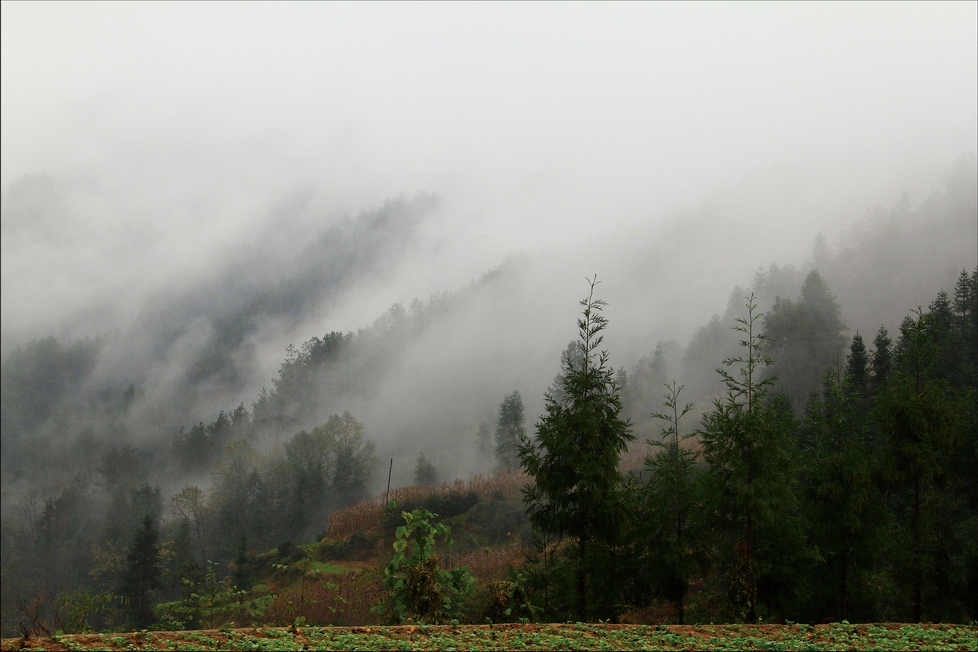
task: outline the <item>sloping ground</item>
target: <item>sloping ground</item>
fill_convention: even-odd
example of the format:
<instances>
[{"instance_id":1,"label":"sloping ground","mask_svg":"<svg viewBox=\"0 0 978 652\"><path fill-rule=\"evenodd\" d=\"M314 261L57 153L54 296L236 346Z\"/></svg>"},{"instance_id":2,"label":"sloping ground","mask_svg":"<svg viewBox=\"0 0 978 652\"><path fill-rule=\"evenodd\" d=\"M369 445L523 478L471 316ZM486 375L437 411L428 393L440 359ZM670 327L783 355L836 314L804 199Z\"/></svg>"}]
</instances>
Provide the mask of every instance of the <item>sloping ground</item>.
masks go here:
<instances>
[{"instance_id":1,"label":"sloping ground","mask_svg":"<svg viewBox=\"0 0 978 652\"><path fill-rule=\"evenodd\" d=\"M184 599L157 605L158 628L178 630L200 626L205 629L254 626L279 627L295 622L316 626L374 626L381 620L371 609L386 600L381 570L391 558L396 528L404 523L401 511L424 507L440 515L437 520L451 527L456 545L449 547L439 544L439 555L443 568L467 567L476 580L476 593L466 622L483 622L482 608L491 602L495 589L491 584L506 579L508 567L519 567L524 561L523 541L528 533L528 523L520 498L526 476L517 474L478 476L468 481L395 489L390 496L396 507L386 508L386 494L331 514L329 532L317 543L295 545L287 542L272 550L235 561L230 569L236 585L230 592L227 583L215 592L200 592L198 603L191 609Z\"/></svg>"},{"instance_id":2,"label":"sloping ground","mask_svg":"<svg viewBox=\"0 0 978 652\"><path fill-rule=\"evenodd\" d=\"M388 500L394 501L402 508L408 509L433 497L441 497L453 494L463 495L470 492L478 495L481 499L488 500L497 495L504 498L519 502L522 488L530 481L526 474L516 473L492 475L476 475L468 481L456 480L451 483L444 482L434 485L413 486L396 488L388 495L382 494L370 500L333 512L329 518L328 538L337 539L353 534L358 531L365 532L377 528Z\"/></svg>"},{"instance_id":3,"label":"sloping ground","mask_svg":"<svg viewBox=\"0 0 978 652\"><path fill-rule=\"evenodd\" d=\"M379 650L517 650L622 649L665 650L695 649L706 650L978 650L978 630L975 626L883 624L857 625L835 624L814 626L800 625L722 625L696 626L590 625L505 625L470 626L419 626L328 628L258 628L185 632L146 632L123 634L79 635L26 639L3 639L1 650L199 650L329 650L338 649Z\"/></svg>"}]
</instances>

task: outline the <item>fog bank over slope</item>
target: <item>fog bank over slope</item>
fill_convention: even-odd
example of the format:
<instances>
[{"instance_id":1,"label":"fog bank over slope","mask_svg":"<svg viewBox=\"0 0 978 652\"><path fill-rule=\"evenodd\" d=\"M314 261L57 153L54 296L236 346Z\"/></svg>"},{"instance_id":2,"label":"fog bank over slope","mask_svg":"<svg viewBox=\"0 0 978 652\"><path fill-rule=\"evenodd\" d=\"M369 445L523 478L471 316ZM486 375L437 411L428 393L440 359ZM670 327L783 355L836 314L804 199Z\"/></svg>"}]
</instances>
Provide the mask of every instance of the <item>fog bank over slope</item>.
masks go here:
<instances>
[{"instance_id":1,"label":"fog bank over slope","mask_svg":"<svg viewBox=\"0 0 978 652\"><path fill-rule=\"evenodd\" d=\"M912 200L936 187L933 171L974 147L978 107L976 11L972 4L882 5L456 5L58 5L5 3L2 8L3 347L41 333L112 327L162 292L192 288L250 250L258 260L249 274L266 277L312 233L392 198L430 191L443 197L442 219L425 225L415 273L402 278L403 289L380 283L359 294L356 303L369 306L336 326L353 329L394 301L467 282L513 252L560 252L600 240L622 227L644 238L677 213L695 211L717 191L716 207L739 231L764 230L769 249L745 260L774 258L773 251L813 237L805 215L825 218L909 192ZM795 197L786 206L777 192ZM31 214L15 209L27 200Z\"/></svg>"}]
</instances>

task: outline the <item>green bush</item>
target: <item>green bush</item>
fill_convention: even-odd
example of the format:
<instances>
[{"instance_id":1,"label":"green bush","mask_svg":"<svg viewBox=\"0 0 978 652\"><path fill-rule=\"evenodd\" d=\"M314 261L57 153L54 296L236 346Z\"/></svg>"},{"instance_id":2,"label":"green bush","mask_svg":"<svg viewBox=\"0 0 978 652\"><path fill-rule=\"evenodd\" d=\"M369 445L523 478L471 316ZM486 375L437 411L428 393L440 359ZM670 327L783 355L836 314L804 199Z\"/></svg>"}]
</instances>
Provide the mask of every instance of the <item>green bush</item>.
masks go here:
<instances>
[{"instance_id":1,"label":"green bush","mask_svg":"<svg viewBox=\"0 0 978 652\"><path fill-rule=\"evenodd\" d=\"M452 546L450 528L443 524L432 525L431 520L437 515L423 509L416 509L411 512L402 512L405 524L398 528L393 546L395 553L384 572L384 587L388 592L388 600L374 609L390 624L401 624L409 620L422 623L444 623L458 618L465 610L466 602L474 592L475 580L467 568L441 569L436 551L436 539L441 538L445 546Z\"/></svg>"}]
</instances>

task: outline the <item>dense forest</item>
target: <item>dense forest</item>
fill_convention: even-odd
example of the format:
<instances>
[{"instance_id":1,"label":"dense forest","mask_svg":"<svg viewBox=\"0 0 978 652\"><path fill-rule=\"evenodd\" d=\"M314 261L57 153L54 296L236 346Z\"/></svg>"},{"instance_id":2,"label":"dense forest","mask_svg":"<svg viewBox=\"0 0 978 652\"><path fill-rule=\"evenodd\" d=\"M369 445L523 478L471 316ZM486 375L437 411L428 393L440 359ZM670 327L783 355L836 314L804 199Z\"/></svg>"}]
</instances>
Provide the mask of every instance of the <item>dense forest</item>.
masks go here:
<instances>
[{"instance_id":1,"label":"dense forest","mask_svg":"<svg viewBox=\"0 0 978 652\"><path fill-rule=\"evenodd\" d=\"M902 200L863 223L834 254L821 236L804 264L771 264L731 291L728 304L685 342L656 340L648 355L614 366L601 338L620 325L604 316L605 277L592 280L579 316L579 334L552 363L550 388L518 386L488 397L474 383L468 408L447 415L425 414L443 403L414 406L392 443L367 426L372 400L416 360L404 353L423 336L447 335L471 305L504 301L528 262L515 257L465 287L394 307L358 332L328 332L287 349L276 376L249 404L229 405L203 421L178 415L197 406L191 394L245 387L249 335L264 320L305 313L357 274L380 273L436 199L427 195L389 203L321 234L276 282L229 292L231 272L195 297L171 298L168 311L143 315L139 357L131 355L137 339L116 331L79 339L40 338L14 347L2 362L2 633L11 637L32 623L52 629L204 627L208 620L188 606L209 591L243 596L262 580L260 560L272 550L284 561L304 544L325 545L341 511L375 499L394 462L377 454L382 444L410 465L417 486L464 480L444 459L477 460L463 467L526 484L522 494L473 495L433 490L427 498L401 502L380 512L387 539L431 541L411 558L384 538L385 593L371 596L375 619L596 621L644 618L650 622L861 621L970 622L978 618L978 302L976 173L973 159L958 166L944 188L913 210ZM504 579L480 588L450 556L431 562L431 546L451 538L440 518L470 514L453 525L460 553L512 544L521 552ZM196 322L182 318L199 313L209 324L193 358L163 399L145 400L160 386L153 370L111 364L128 356L165 365ZM424 571L438 604L429 610L394 599ZM327 581L304 568L301 585ZM247 618L267 617L256 606Z\"/></svg>"}]
</instances>

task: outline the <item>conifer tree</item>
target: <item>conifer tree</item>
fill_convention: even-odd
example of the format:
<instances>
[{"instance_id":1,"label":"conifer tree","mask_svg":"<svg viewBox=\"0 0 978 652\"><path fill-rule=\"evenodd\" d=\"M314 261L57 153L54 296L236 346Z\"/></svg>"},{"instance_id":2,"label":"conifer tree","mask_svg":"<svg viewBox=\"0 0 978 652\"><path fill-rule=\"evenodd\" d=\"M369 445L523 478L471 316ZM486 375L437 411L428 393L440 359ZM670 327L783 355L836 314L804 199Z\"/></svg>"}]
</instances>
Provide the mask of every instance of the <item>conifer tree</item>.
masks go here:
<instances>
[{"instance_id":1,"label":"conifer tree","mask_svg":"<svg viewBox=\"0 0 978 652\"><path fill-rule=\"evenodd\" d=\"M849 355L846 362L845 376L848 380L846 386L847 390L862 398L868 396L869 380L869 361L864 341L858 330L851 340Z\"/></svg>"},{"instance_id":2,"label":"conifer tree","mask_svg":"<svg viewBox=\"0 0 978 652\"><path fill-rule=\"evenodd\" d=\"M416 466L414 474L415 481L415 485L420 486L434 484L438 482L438 472L435 466L421 453L416 460Z\"/></svg>"},{"instance_id":3,"label":"conifer tree","mask_svg":"<svg viewBox=\"0 0 978 652\"><path fill-rule=\"evenodd\" d=\"M546 396L546 413L537 424L535 441L524 438L519 451L521 466L534 480L525 490L524 499L533 528L543 535L570 537L576 541L576 612L581 621L590 619L589 589L595 578L591 556L615 542L623 526L624 500L624 479L618 467L620 457L633 437L628 422L621 418L622 404L613 369L608 365L608 352L599 350L608 321L601 313L606 303L594 297L596 278L589 280L590 293L581 303L584 312L577 322L581 356L576 364L565 355L561 383L562 399L558 400L550 391ZM607 560L595 559L598 564Z\"/></svg>"},{"instance_id":4,"label":"conifer tree","mask_svg":"<svg viewBox=\"0 0 978 652\"><path fill-rule=\"evenodd\" d=\"M131 623L138 629L144 628L153 621L153 604L151 600L151 592L161 587L161 571L159 565L159 549L157 544L158 536L157 531L150 516L146 514L141 528L136 534L127 556L126 568L120 593L128 599L128 610Z\"/></svg>"},{"instance_id":5,"label":"conifer tree","mask_svg":"<svg viewBox=\"0 0 978 652\"><path fill-rule=\"evenodd\" d=\"M525 422L523 402L519 391L514 391L505 397L499 408L495 437L496 445L497 468L504 471L509 471L518 467L518 448L521 440L525 438Z\"/></svg>"},{"instance_id":6,"label":"conifer tree","mask_svg":"<svg viewBox=\"0 0 978 652\"><path fill-rule=\"evenodd\" d=\"M677 604L679 625L684 624L685 599L690 577L698 564L693 554L697 546L691 535L692 521L697 504L694 488L695 466L699 458L699 451L681 444L695 436L696 432L680 433L680 420L694 408L691 403L680 405L679 396L684 388L673 381L665 387L664 412L655 412L650 416L665 423L660 440L647 440L649 445L659 449L655 454L645 457L645 467L649 477L646 488L649 507L647 524L653 531L654 552L667 597Z\"/></svg>"},{"instance_id":7,"label":"conifer tree","mask_svg":"<svg viewBox=\"0 0 978 652\"><path fill-rule=\"evenodd\" d=\"M809 392L817 388L827 368L836 363L843 352L846 343L840 305L817 270L813 270L806 276L798 301L778 297L772 309L763 319L765 334L763 350L774 358L772 373L778 375L777 388L789 396L798 410L802 407Z\"/></svg>"},{"instance_id":8,"label":"conifer tree","mask_svg":"<svg viewBox=\"0 0 978 652\"><path fill-rule=\"evenodd\" d=\"M960 357L962 361L962 382L978 391L978 267L970 275L966 270L962 270L956 283L952 305L953 311L953 318L959 334L960 350Z\"/></svg>"},{"instance_id":9,"label":"conifer tree","mask_svg":"<svg viewBox=\"0 0 978 652\"><path fill-rule=\"evenodd\" d=\"M872 357L870 366L871 372L871 378L870 385L875 395L886 383L889 377L892 366L892 341L885 326L881 325L874 339L874 350Z\"/></svg>"},{"instance_id":10,"label":"conifer tree","mask_svg":"<svg viewBox=\"0 0 978 652\"><path fill-rule=\"evenodd\" d=\"M896 367L891 381L877 399L876 418L886 446L885 478L893 490L909 492L910 568L914 622L920 622L923 614L923 593L935 563L934 549L926 543L932 538L934 515L926 512L935 504L937 484L951 467L947 454L953 449L957 433L958 408L945 383L933 377L933 365L936 353L928 315L918 308L914 317L907 316L902 324Z\"/></svg>"},{"instance_id":11,"label":"conifer tree","mask_svg":"<svg viewBox=\"0 0 978 652\"><path fill-rule=\"evenodd\" d=\"M784 559L776 559L780 552L774 549L787 543L798 531L791 526L795 517L796 499L792 489L793 475L790 408L767 397L775 378L762 378L762 367L773 363L762 351L766 337L758 332L761 317L752 294L747 299L747 318L737 318L734 330L741 334L741 355L724 360L724 367L717 370L727 388L726 398L715 400L713 410L704 416L701 436L704 458L708 464L711 478L712 509L721 532L733 538L734 557L727 574L731 605L748 622L756 622L760 582L768 574L770 582L783 573Z\"/></svg>"},{"instance_id":12,"label":"conifer tree","mask_svg":"<svg viewBox=\"0 0 978 652\"><path fill-rule=\"evenodd\" d=\"M873 559L866 545L871 527L874 498L871 458L867 446L865 404L859 386L864 377L865 361L853 360L860 352L854 339L853 350L842 378L838 369L826 375L822 395L809 406L806 426L809 444L803 454L805 461L803 470L811 511L811 536L829 572L828 595L836 597L834 607L839 610L821 614L843 619L850 618L851 578L857 567L868 565Z\"/></svg>"}]
</instances>

